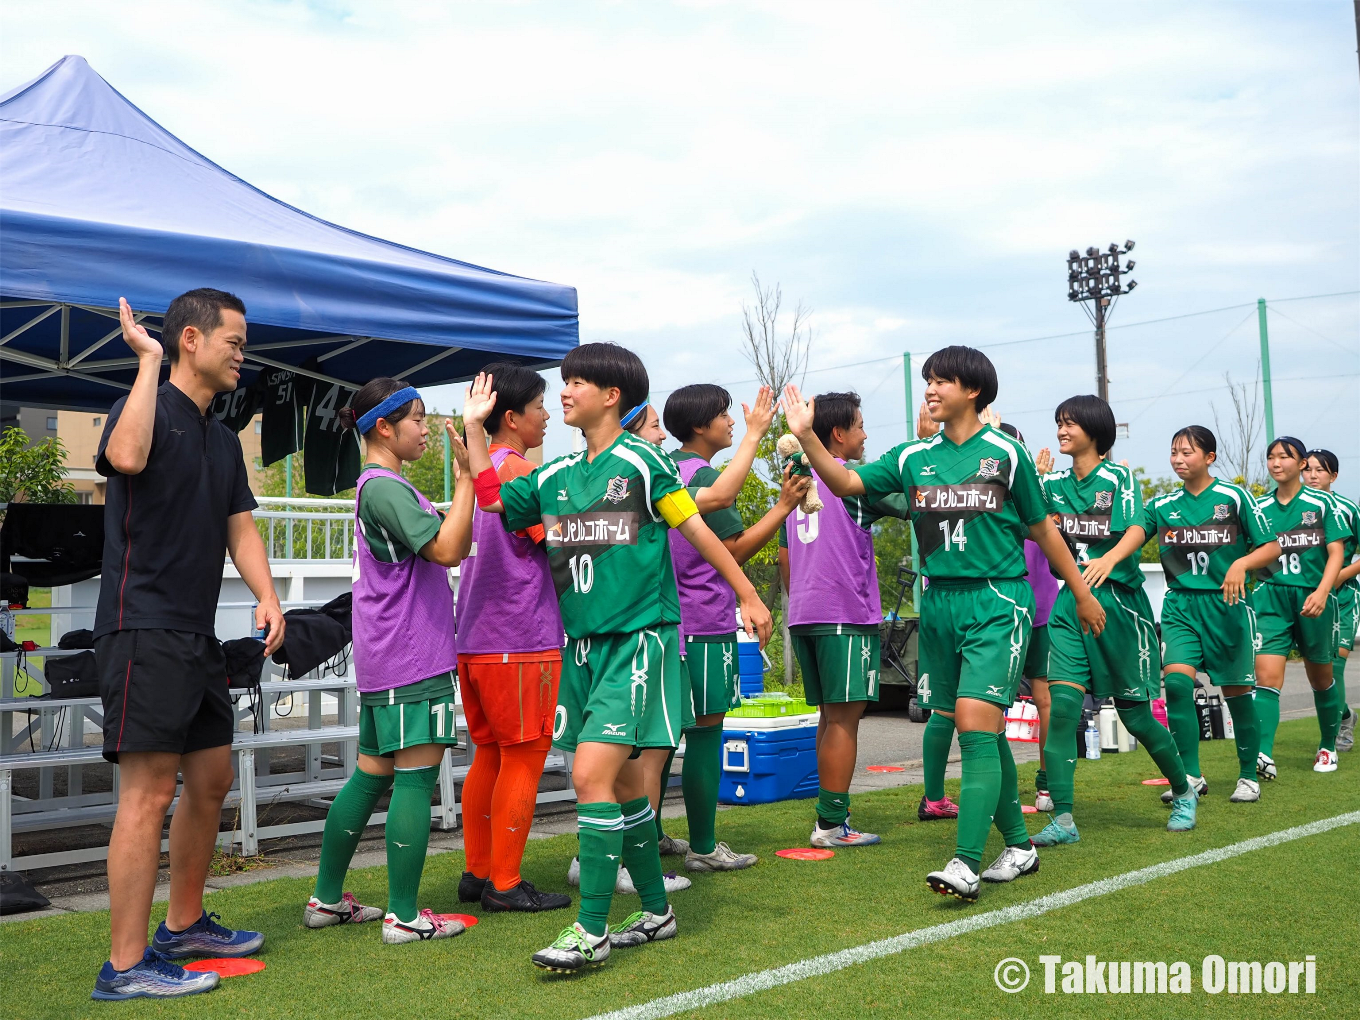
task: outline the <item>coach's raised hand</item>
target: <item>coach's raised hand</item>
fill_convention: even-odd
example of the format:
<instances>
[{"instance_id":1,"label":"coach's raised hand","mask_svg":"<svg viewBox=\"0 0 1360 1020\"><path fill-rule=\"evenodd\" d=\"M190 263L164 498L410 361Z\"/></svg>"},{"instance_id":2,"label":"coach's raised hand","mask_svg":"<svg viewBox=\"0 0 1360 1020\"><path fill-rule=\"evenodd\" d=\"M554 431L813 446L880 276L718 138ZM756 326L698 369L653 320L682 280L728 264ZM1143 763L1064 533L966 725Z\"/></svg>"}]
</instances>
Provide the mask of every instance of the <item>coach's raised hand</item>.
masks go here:
<instances>
[{"instance_id":1,"label":"coach's raised hand","mask_svg":"<svg viewBox=\"0 0 1360 1020\"><path fill-rule=\"evenodd\" d=\"M145 327L138 323L125 297L119 297L120 320L124 340L140 359L154 358L158 369L163 355L162 345L149 334Z\"/></svg>"}]
</instances>

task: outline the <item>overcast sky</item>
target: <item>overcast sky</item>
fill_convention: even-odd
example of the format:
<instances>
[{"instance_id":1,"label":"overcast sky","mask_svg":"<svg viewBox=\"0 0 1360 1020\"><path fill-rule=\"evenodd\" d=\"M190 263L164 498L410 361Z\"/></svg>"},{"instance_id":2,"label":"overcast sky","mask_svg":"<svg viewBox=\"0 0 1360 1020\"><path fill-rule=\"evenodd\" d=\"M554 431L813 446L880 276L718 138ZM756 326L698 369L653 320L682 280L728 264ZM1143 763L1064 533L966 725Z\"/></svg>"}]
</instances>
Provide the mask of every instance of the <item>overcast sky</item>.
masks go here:
<instances>
[{"instance_id":1,"label":"overcast sky","mask_svg":"<svg viewBox=\"0 0 1360 1020\"><path fill-rule=\"evenodd\" d=\"M1360 85L1352 4L1339 0L1268 3L685 3L406 4L354 2L0 3L0 90L35 76L65 53L78 53L128 98L195 149L277 197L354 229L506 272L571 284L578 288L582 340L618 340L645 358L656 398L686 382L718 381L749 401L752 372L739 354L740 314L752 271L816 310L808 391L855 388L864 396L871 457L906 437L901 352L922 356L950 342L989 346L1002 379L998 407L1038 447L1052 442L1052 408L1068 394L1094 391L1093 347L1085 315L1066 301L1066 251L1135 238L1138 290L1117 306L1110 331L1111 395L1118 420L1131 426L1115 455L1164 475L1170 431L1229 406L1223 374L1251 383L1259 360L1255 299L1279 300L1269 317L1277 429L1342 456L1341 491L1360 497L1360 143ZM570 449L568 430L554 424L548 455ZM462 405L448 387L429 396L440 410ZM1228 310L1147 325L1132 324L1228 306Z\"/></svg>"}]
</instances>

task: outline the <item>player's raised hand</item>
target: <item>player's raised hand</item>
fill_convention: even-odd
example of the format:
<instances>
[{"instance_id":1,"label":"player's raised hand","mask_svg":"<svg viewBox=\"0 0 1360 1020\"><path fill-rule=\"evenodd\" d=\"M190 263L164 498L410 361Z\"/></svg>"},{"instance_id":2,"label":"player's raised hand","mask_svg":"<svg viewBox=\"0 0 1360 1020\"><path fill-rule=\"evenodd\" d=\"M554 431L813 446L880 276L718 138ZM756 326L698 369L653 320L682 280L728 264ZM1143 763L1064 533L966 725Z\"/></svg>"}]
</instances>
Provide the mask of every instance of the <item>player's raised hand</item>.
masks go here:
<instances>
[{"instance_id":1,"label":"player's raised hand","mask_svg":"<svg viewBox=\"0 0 1360 1020\"><path fill-rule=\"evenodd\" d=\"M753 408L743 403L742 408L748 433L763 437L772 424L777 408L773 391L770 387L762 385L759 389Z\"/></svg>"},{"instance_id":2,"label":"player's raised hand","mask_svg":"<svg viewBox=\"0 0 1360 1020\"><path fill-rule=\"evenodd\" d=\"M1001 416L989 404L984 410L979 413L979 419L985 425L989 425L998 429L1002 421Z\"/></svg>"},{"instance_id":3,"label":"player's raised hand","mask_svg":"<svg viewBox=\"0 0 1360 1020\"><path fill-rule=\"evenodd\" d=\"M1047 474L1053 471L1055 466L1055 461L1051 451L1047 446L1040 449L1035 457L1035 465L1037 472L1041 475Z\"/></svg>"},{"instance_id":4,"label":"player's raised hand","mask_svg":"<svg viewBox=\"0 0 1360 1020\"><path fill-rule=\"evenodd\" d=\"M922 401L919 408L916 426L916 433L919 439L930 439L939 432L941 426L931 418L927 403Z\"/></svg>"},{"instance_id":5,"label":"player's raised hand","mask_svg":"<svg viewBox=\"0 0 1360 1020\"><path fill-rule=\"evenodd\" d=\"M479 373L471 385L467 388L463 416L466 427L482 427L494 409L497 395L493 387L493 377L485 373Z\"/></svg>"},{"instance_id":6,"label":"player's raised hand","mask_svg":"<svg viewBox=\"0 0 1360 1020\"><path fill-rule=\"evenodd\" d=\"M805 401L796 385L790 383L785 387L783 405L785 415L790 431L802 441L812 430L814 407L814 401Z\"/></svg>"},{"instance_id":7,"label":"player's raised hand","mask_svg":"<svg viewBox=\"0 0 1360 1020\"><path fill-rule=\"evenodd\" d=\"M124 297L119 297L120 320L124 340L139 358L154 358L158 363L164 354L162 344L152 338L146 329L137 322L128 302ZM176 343L179 338L173 338Z\"/></svg>"},{"instance_id":8,"label":"player's raised hand","mask_svg":"<svg viewBox=\"0 0 1360 1020\"><path fill-rule=\"evenodd\" d=\"M459 435L454 420L450 417L444 420L444 424L455 471L460 473L468 471L470 460L469 451Z\"/></svg>"}]
</instances>

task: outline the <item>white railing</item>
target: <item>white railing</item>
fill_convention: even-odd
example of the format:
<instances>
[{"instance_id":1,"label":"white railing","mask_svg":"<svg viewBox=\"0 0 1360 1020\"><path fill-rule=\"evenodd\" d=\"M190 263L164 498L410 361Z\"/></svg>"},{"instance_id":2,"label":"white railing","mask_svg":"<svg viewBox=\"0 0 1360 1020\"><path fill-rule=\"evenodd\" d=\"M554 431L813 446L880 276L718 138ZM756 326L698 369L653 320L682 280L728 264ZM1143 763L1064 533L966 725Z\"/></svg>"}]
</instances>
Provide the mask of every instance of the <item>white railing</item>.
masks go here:
<instances>
[{"instance_id":1,"label":"white railing","mask_svg":"<svg viewBox=\"0 0 1360 1020\"><path fill-rule=\"evenodd\" d=\"M321 560L350 562L353 556L355 503L352 499L257 497L259 508L253 514L265 543L271 561ZM449 503L436 503L438 509L447 510Z\"/></svg>"}]
</instances>

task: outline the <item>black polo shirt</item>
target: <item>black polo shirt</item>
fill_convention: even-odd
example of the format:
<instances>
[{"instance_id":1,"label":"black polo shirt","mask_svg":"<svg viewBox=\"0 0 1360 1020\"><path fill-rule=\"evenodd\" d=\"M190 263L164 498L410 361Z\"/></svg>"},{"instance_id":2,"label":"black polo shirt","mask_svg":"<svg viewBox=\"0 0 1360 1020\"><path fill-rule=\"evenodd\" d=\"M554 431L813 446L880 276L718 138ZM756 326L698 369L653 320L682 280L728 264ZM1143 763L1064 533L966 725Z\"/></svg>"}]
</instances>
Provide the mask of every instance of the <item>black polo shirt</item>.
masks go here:
<instances>
[{"instance_id":1,"label":"black polo shirt","mask_svg":"<svg viewBox=\"0 0 1360 1020\"><path fill-rule=\"evenodd\" d=\"M228 516L255 509L238 436L210 413L205 416L187 395L167 381L158 388L153 440L145 469L137 475L121 475L105 458L105 447L127 401L123 397L111 408L100 443L95 468L107 478L102 578L94 630L95 637L121 630L170 629L212 636L225 559Z\"/></svg>"}]
</instances>

